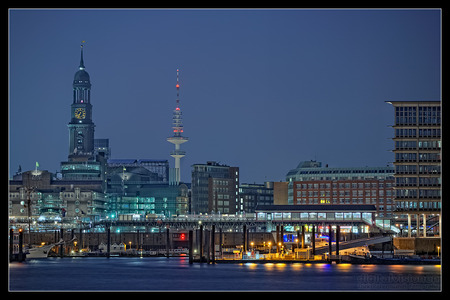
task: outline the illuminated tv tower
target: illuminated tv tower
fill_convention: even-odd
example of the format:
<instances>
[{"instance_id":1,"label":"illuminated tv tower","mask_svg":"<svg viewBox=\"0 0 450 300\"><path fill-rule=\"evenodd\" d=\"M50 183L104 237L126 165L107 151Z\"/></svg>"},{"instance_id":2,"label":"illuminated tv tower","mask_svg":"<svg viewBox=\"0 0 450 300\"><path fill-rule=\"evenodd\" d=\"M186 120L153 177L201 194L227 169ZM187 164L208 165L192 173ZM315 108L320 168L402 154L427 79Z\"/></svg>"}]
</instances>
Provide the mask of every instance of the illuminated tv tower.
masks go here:
<instances>
[{"instance_id":1,"label":"illuminated tv tower","mask_svg":"<svg viewBox=\"0 0 450 300\"><path fill-rule=\"evenodd\" d=\"M182 113L179 104L180 104L179 95L179 69L177 69L177 82L176 86L177 92L176 107L173 113L173 123L172 121L173 136L167 138L167 141L175 145L175 150L169 154L175 159L175 165L174 174L171 181L174 184L178 185L180 181L180 159L185 156L186 152L180 149L180 145L188 141L188 138L182 136L183 130L182 117Z\"/></svg>"}]
</instances>

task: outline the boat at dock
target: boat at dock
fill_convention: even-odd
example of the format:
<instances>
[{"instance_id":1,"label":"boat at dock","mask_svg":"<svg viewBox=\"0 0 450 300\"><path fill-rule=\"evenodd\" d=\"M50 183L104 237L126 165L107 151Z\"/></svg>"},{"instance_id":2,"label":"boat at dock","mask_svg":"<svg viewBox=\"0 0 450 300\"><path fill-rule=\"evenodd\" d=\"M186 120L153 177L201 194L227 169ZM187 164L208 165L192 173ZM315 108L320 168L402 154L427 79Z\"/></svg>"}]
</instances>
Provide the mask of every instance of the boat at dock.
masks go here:
<instances>
[{"instance_id":1,"label":"boat at dock","mask_svg":"<svg viewBox=\"0 0 450 300\"><path fill-rule=\"evenodd\" d=\"M47 258L52 249L53 248L57 246L62 245L73 242L76 238L77 237L75 237L70 240L66 241L65 241L61 239L59 242L46 245L34 246L30 248L26 248L24 251L25 254L27 259Z\"/></svg>"}]
</instances>

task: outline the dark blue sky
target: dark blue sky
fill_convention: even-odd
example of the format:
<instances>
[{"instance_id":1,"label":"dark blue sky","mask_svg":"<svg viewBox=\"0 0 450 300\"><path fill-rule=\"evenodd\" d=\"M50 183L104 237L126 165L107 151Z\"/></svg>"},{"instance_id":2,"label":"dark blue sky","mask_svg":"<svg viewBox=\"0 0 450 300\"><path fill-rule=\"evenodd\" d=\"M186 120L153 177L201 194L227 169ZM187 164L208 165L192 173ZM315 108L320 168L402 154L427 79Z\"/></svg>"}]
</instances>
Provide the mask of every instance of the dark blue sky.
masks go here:
<instances>
[{"instance_id":1,"label":"dark blue sky","mask_svg":"<svg viewBox=\"0 0 450 300\"><path fill-rule=\"evenodd\" d=\"M67 125L70 120L70 106L72 102L72 81L79 64L81 40L85 40L84 61L92 83L91 97L96 138L109 138L113 158L149 158L174 160L168 155L174 147L165 140L171 133L171 120L176 98L176 69L180 68L180 95L185 134L190 140L181 147L188 153L182 160L182 180L190 181L191 164L213 160L240 168L240 182L283 181L287 172L303 160L316 159L333 167L358 166L384 166L393 161L393 128L394 112L387 100L441 100L441 79L440 10L189 10L11 10L9 16L9 72L10 175L14 173L20 164L23 171L33 169L37 160L41 168L53 172L59 169L59 162L67 160L69 136Z\"/></svg>"}]
</instances>

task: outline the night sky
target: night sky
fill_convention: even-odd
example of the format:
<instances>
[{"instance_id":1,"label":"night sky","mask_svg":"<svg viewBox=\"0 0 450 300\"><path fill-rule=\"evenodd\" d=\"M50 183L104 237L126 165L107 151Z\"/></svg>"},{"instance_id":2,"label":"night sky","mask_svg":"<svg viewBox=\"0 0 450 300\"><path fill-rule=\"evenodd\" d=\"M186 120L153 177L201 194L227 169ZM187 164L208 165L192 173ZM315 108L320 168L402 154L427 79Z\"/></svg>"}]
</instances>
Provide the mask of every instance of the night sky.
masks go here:
<instances>
[{"instance_id":1,"label":"night sky","mask_svg":"<svg viewBox=\"0 0 450 300\"><path fill-rule=\"evenodd\" d=\"M303 160L318 160L332 167L385 166L393 162L393 107L385 102L391 100L441 100L441 79L440 10L222 10L9 10L9 175L15 174L20 164L23 171L34 169L37 160L42 170L59 171L61 161L67 161L69 137L70 106L72 102L72 82L80 60L80 44L84 39L84 62L92 82L91 97L96 138L109 138L113 158L129 158L168 159L172 167L175 161L168 154L175 148L165 140L171 135L172 114L176 98L176 69L180 68L180 96L185 135L190 140L180 147L188 153L181 161L182 181L190 182L191 165L212 160L240 168L240 182L283 181L287 172Z\"/></svg>"}]
</instances>

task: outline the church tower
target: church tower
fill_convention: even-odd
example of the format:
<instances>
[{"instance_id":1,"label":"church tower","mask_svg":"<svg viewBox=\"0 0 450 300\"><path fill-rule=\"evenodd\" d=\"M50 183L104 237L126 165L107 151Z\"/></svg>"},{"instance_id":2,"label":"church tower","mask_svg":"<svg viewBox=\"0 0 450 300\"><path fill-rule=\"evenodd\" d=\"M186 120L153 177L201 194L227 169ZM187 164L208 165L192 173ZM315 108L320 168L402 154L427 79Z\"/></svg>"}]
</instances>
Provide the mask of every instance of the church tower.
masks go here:
<instances>
[{"instance_id":1,"label":"church tower","mask_svg":"<svg viewBox=\"0 0 450 300\"><path fill-rule=\"evenodd\" d=\"M83 55L83 43L81 46L81 56L79 69L75 74L73 84L73 102L71 105L71 119L68 125L69 131L69 161L86 161L92 158L94 154L94 129L95 125L92 121L92 107L90 99L90 94L91 86L89 74L85 70Z\"/></svg>"}]
</instances>

